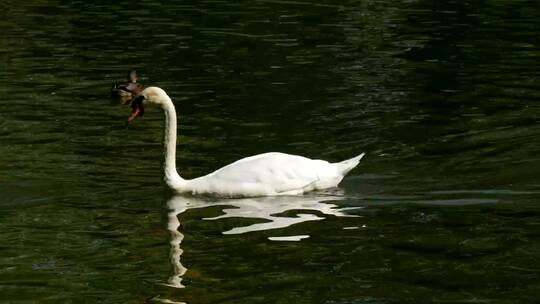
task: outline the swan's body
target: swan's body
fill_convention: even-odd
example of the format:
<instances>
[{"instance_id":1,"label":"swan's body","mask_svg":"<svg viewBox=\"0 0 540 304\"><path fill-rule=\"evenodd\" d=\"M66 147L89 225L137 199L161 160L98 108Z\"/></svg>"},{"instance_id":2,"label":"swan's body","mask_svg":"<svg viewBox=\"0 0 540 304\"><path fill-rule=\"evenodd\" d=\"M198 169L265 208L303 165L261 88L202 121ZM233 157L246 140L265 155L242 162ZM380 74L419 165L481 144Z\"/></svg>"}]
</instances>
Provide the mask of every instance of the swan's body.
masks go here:
<instances>
[{"instance_id":1,"label":"swan's body","mask_svg":"<svg viewBox=\"0 0 540 304\"><path fill-rule=\"evenodd\" d=\"M332 164L323 160L314 160L299 156L275 152L270 152L249 157L239 160L207 175L184 182L189 182L189 191L196 194L205 193L212 193L229 196L255 196L278 195L294 195L317 189L323 189L337 186L347 172L357 165L359 159L354 159L340 167L340 164ZM183 190L181 185L171 188L178 189Z\"/></svg>"},{"instance_id":2,"label":"swan's body","mask_svg":"<svg viewBox=\"0 0 540 304\"><path fill-rule=\"evenodd\" d=\"M162 89L155 87L149 87L142 92L140 96L132 102L133 111L128 121L133 121L137 116L141 115L143 102L159 105L164 110L166 119L165 132L165 181L170 188L179 193L204 194L232 197L242 197L288 195L297 195L312 190L336 187L347 173L358 165L364 153L348 160L336 163L332 163L322 160L315 160L296 155L274 152L261 154L241 159L207 175L189 180L181 178L176 169L176 152L177 118L175 108L171 100Z\"/></svg>"}]
</instances>

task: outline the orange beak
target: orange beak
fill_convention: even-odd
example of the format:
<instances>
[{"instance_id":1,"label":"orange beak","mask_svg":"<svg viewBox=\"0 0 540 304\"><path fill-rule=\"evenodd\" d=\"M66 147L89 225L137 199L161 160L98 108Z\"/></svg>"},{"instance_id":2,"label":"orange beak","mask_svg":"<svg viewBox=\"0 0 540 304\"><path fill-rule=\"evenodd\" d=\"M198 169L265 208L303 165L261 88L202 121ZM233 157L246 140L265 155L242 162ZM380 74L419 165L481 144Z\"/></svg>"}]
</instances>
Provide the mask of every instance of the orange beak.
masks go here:
<instances>
[{"instance_id":1,"label":"orange beak","mask_svg":"<svg viewBox=\"0 0 540 304\"><path fill-rule=\"evenodd\" d=\"M132 109L131 113L128 118L128 123L132 123L135 119L137 117L140 115L141 111L140 107L136 106L135 105Z\"/></svg>"},{"instance_id":2,"label":"orange beak","mask_svg":"<svg viewBox=\"0 0 540 304\"><path fill-rule=\"evenodd\" d=\"M131 102L131 106L132 110L128 118L128 123L132 123L137 117L142 116L143 116L144 112L144 108L143 104L144 100L144 96L141 95L136 98Z\"/></svg>"}]
</instances>

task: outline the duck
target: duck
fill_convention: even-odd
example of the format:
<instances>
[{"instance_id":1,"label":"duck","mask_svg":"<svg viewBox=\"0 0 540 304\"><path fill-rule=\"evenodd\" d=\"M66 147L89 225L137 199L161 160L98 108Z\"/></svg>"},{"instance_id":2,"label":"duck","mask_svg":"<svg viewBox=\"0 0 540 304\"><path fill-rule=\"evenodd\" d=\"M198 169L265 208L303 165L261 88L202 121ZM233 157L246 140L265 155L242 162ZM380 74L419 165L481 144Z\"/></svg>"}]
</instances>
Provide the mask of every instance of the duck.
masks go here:
<instances>
[{"instance_id":1,"label":"duck","mask_svg":"<svg viewBox=\"0 0 540 304\"><path fill-rule=\"evenodd\" d=\"M191 179L183 179L176 169L177 117L175 107L171 99L164 90L158 87L147 87L130 102L131 112L127 120L127 124L132 124L137 117L143 116L146 106L156 106L162 109L165 117L164 144L164 181L172 191L179 194L200 195L222 197L253 197L291 195L301 195L310 191L337 187L347 173L356 167L366 153L362 153L349 159L332 163L324 160L307 158L307 157L279 152L269 152L243 158L206 175Z\"/></svg>"},{"instance_id":2,"label":"duck","mask_svg":"<svg viewBox=\"0 0 540 304\"><path fill-rule=\"evenodd\" d=\"M137 82L140 78L140 77L137 71L133 69L128 72L127 79L126 83L115 83L111 89L111 97L119 99L123 104L127 104L135 97L143 91L144 87L142 84Z\"/></svg>"}]
</instances>

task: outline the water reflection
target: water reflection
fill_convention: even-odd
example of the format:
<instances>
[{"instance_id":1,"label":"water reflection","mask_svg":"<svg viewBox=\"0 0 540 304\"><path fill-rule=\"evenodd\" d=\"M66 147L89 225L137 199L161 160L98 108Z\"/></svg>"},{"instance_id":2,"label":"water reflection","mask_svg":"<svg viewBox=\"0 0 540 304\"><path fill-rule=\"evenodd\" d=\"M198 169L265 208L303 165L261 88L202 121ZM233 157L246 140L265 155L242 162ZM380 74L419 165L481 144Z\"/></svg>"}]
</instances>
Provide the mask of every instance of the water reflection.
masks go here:
<instances>
[{"instance_id":1,"label":"water reflection","mask_svg":"<svg viewBox=\"0 0 540 304\"><path fill-rule=\"evenodd\" d=\"M181 245L185 235L180 231L181 227L179 216L191 209L196 209L220 206L224 206L222 210L223 214L215 217L202 218L211 221L230 218L260 219L265 222L232 228L222 232L224 235L239 234L258 231L280 229L303 222L324 220L325 216L348 217L355 217L356 215L347 214L347 210L357 209L361 207L339 207L337 203L344 199L344 195L316 194L301 196L289 196L228 199L220 200L177 195L172 197L167 203L168 211L167 229L170 233L170 260L173 272L165 285L176 288L185 288L181 281L188 269L181 264L181 256L183 252ZM299 241L310 236L304 235L280 236L272 236L267 239L274 241ZM318 213L297 213L306 211Z\"/></svg>"},{"instance_id":2,"label":"water reflection","mask_svg":"<svg viewBox=\"0 0 540 304\"><path fill-rule=\"evenodd\" d=\"M296 224L308 221L324 220L323 215L328 215L340 217L349 217L355 215L349 215L345 211L353 209L358 209L359 207L340 208L336 203L344 199L344 196L324 194L313 194L305 196L291 196L263 197L219 200L203 198L180 196L175 196L170 199L168 203L168 208L178 215L190 209L202 208L220 206L227 206L222 210L223 214L215 217L207 217L202 219L207 220L216 220L230 218L262 219L265 222L245 226L237 227L221 232L224 234L239 234L257 231L269 230L283 228ZM311 213L296 213L295 216L288 216L283 214L293 210L304 211L314 211L322 215L318 215Z\"/></svg>"},{"instance_id":3,"label":"water reflection","mask_svg":"<svg viewBox=\"0 0 540 304\"><path fill-rule=\"evenodd\" d=\"M181 224L179 220L178 215L184 212L188 209L186 205L178 204L173 203L176 201L173 197L168 203L169 212L168 213L167 225L170 235L170 254L169 256L173 271L173 275L171 275L165 285L176 288L186 288L182 283L182 276L186 273L187 269L181 263L180 258L183 252L180 245L184 238L184 234L180 230L180 226Z\"/></svg>"}]
</instances>

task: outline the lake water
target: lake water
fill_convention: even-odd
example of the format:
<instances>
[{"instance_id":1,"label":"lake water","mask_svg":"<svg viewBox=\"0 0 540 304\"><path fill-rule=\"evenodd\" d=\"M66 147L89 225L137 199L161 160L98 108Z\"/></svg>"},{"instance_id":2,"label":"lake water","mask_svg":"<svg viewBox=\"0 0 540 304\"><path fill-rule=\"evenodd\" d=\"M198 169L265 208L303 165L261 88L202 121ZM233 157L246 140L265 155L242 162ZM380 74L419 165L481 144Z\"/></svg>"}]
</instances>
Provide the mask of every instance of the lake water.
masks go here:
<instances>
[{"instance_id":1,"label":"lake water","mask_svg":"<svg viewBox=\"0 0 540 304\"><path fill-rule=\"evenodd\" d=\"M540 1L329 1L114 1L6 1L2 1L0 56L0 303L534 303L540 298ZM166 189L161 177L163 116L159 109L147 109L145 116L126 129L129 108L109 100L109 88L132 68L140 70L143 84L160 86L169 93L179 112L178 168L186 178L200 176L240 158L262 152L278 151L337 161L366 151L366 157L338 188L297 197L226 200L175 196Z\"/></svg>"}]
</instances>

